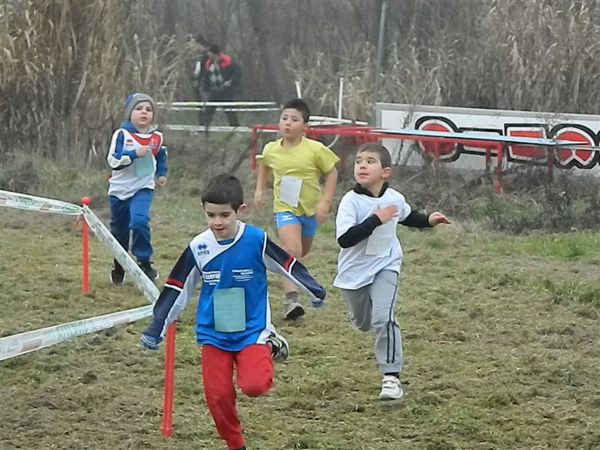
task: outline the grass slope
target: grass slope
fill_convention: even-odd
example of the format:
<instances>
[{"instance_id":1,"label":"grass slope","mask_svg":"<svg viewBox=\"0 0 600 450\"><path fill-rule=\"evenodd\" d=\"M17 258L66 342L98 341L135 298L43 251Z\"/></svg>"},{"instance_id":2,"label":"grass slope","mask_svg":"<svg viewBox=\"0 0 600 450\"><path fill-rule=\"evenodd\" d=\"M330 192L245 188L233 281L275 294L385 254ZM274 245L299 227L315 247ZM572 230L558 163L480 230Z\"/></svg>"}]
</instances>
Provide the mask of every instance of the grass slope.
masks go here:
<instances>
[{"instance_id":1,"label":"grass slope","mask_svg":"<svg viewBox=\"0 0 600 450\"><path fill-rule=\"evenodd\" d=\"M275 387L267 398L250 399L240 396L239 406L250 449L570 449L600 449L600 288L598 284L600 233L545 234L516 237L458 224L424 232L399 228L405 254L397 316L403 330L406 398L395 406L377 401L379 378L373 359L371 335L350 328L339 292L329 288L328 305L321 311L310 310L301 324L283 322L279 280L273 279L271 292L274 321L292 345L290 361L277 367ZM145 322L86 336L0 363L1 408L0 413L0 449L105 449L112 448L177 449L225 448L216 435L204 402L199 367L199 353L192 334L194 305L186 309L178 329L173 439L167 440L159 434L162 394L162 354L140 350L137 340ZM143 305L146 301L130 282L116 288L107 281L111 255L92 239L91 296L80 295L79 233L70 219L0 208L0 302L4 312L0 317L1 336ZM154 206L155 260L162 280L189 239L204 226L196 191L185 195L159 194ZM322 227L306 265L323 284L329 287L335 273L337 250L331 222ZM250 220L271 230L267 214L254 214ZM105 204L98 202L93 205L107 224Z\"/></svg>"}]
</instances>

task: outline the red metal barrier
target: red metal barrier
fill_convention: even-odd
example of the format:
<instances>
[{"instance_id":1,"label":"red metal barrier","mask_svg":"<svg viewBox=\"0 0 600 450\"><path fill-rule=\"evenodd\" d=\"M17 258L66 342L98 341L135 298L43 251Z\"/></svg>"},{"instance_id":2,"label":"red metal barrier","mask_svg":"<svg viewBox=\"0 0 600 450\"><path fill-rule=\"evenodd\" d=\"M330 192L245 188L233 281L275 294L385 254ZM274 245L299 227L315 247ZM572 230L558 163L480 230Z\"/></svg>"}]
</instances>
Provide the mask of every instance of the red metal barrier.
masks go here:
<instances>
[{"instance_id":1,"label":"red metal barrier","mask_svg":"<svg viewBox=\"0 0 600 450\"><path fill-rule=\"evenodd\" d=\"M486 149L486 170L489 170L491 161L491 151L496 149L495 186L495 192L500 195L503 191L502 184L502 164L505 146L502 142L496 142L492 140L476 139L463 139L455 137L401 135L382 131L368 126L352 125L320 125L307 128L307 137L314 139L324 136L331 136L350 137L354 143L358 145L369 142L375 142L382 139L407 140L433 144L433 166L436 167L441 159L442 153L441 148L442 144L459 144ZM250 165L253 171L256 170L256 161L258 154L258 138L261 131L278 131L278 125L273 124L257 125L252 127L250 161Z\"/></svg>"}]
</instances>

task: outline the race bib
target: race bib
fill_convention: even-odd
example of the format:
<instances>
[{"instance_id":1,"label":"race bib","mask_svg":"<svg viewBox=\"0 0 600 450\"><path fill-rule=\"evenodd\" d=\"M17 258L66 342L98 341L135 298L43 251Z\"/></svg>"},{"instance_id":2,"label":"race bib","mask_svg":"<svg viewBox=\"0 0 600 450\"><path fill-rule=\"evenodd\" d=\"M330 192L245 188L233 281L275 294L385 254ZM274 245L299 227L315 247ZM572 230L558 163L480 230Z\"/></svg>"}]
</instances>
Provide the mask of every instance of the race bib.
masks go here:
<instances>
[{"instance_id":1,"label":"race bib","mask_svg":"<svg viewBox=\"0 0 600 450\"><path fill-rule=\"evenodd\" d=\"M391 243L394 238L396 232L397 220L390 220L390 221L375 228L375 229L368 239L365 254L373 256L384 256L389 254L391 250Z\"/></svg>"},{"instance_id":2,"label":"race bib","mask_svg":"<svg viewBox=\"0 0 600 450\"><path fill-rule=\"evenodd\" d=\"M244 288L229 288L225 289L215 289L213 297L215 330L221 332L230 333L244 331L246 328L246 309Z\"/></svg>"},{"instance_id":3,"label":"race bib","mask_svg":"<svg viewBox=\"0 0 600 450\"><path fill-rule=\"evenodd\" d=\"M154 158L151 153L147 153L144 157L140 158L136 158L133 162L136 177L144 177L150 175L154 173Z\"/></svg>"},{"instance_id":4,"label":"race bib","mask_svg":"<svg viewBox=\"0 0 600 450\"><path fill-rule=\"evenodd\" d=\"M282 176L280 184L280 200L285 203L293 207L297 207L299 202L300 194L302 186L302 179L294 177L288 176Z\"/></svg>"}]
</instances>

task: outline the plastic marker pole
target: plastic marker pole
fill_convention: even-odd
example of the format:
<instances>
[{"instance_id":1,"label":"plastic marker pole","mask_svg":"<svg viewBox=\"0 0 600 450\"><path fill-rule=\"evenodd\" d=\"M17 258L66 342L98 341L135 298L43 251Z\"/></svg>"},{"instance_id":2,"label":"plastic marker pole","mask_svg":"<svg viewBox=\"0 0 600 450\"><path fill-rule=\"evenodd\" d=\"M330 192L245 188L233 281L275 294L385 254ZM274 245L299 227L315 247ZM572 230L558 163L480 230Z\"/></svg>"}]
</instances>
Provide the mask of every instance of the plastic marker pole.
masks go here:
<instances>
[{"instance_id":1,"label":"plastic marker pole","mask_svg":"<svg viewBox=\"0 0 600 450\"><path fill-rule=\"evenodd\" d=\"M82 293L85 295L89 294L89 229L85 218L82 214L80 218L82 226ZM88 197L83 197L81 200L83 206L89 206L91 202Z\"/></svg>"},{"instance_id":2,"label":"plastic marker pole","mask_svg":"<svg viewBox=\"0 0 600 450\"><path fill-rule=\"evenodd\" d=\"M173 432L172 420L173 406L174 380L175 345L176 329L176 323L173 323L168 327L166 336L165 355L164 384L163 407L163 412L162 421L160 429L161 433L164 437L171 437Z\"/></svg>"},{"instance_id":3,"label":"plastic marker pole","mask_svg":"<svg viewBox=\"0 0 600 450\"><path fill-rule=\"evenodd\" d=\"M344 82L344 77L340 77L339 81L339 85L338 106L338 119L342 119L343 94Z\"/></svg>"},{"instance_id":4,"label":"plastic marker pole","mask_svg":"<svg viewBox=\"0 0 600 450\"><path fill-rule=\"evenodd\" d=\"M296 80L295 82L296 94L298 98L302 98L302 94L301 85L299 80Z\"/></svg>"}]
</instances>

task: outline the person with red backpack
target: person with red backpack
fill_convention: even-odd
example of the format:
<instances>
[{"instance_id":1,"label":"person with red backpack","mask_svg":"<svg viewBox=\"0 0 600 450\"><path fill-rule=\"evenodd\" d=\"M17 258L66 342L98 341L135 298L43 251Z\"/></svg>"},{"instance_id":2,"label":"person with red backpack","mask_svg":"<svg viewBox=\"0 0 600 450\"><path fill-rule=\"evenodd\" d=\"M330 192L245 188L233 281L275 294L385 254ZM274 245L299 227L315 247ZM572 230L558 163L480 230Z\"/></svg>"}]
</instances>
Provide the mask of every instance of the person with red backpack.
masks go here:
<instances>
[{"instance_id":1,"label":"person with red backpack","mask_svg":"<svg viewBox=\"0 0 600 450\"><path fill-rule=\"evenodd\" d=\"M223 53L218 45L214 44L209 46L207 54L203 62L203 66L200 72L200 87L204 95L205 101L214 102L233 101L237 94L241 76L241 72L239 67L233 60L231 56ZM210 106L205 108L201 120L201 124L208 127L215 113L216 107ZM239 122L235 111L226 111L228 122L230 126L239 126Z\"/></svg>"}]
</instances>

